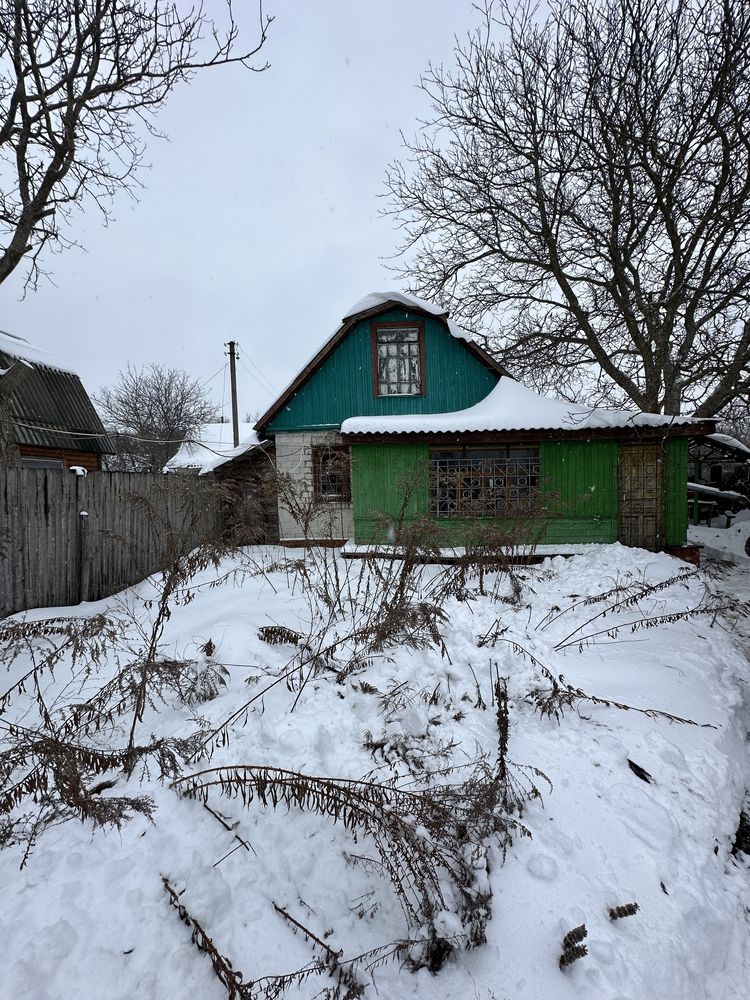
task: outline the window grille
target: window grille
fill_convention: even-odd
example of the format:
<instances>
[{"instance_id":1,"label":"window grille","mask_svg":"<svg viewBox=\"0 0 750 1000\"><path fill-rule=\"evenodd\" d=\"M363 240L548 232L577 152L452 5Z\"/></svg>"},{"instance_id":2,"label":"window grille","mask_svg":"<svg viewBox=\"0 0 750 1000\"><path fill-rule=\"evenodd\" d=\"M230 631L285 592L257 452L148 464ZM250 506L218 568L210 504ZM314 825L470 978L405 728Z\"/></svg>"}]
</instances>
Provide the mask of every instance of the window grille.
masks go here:
<instances>
[{"instance_id":1,"label":"window grille","mask_svg":"<svg viewBox=\"0 0 750 1000\"><path fill-rule=\"evenodd\" d=\"M430 460L430 511L432 516L448 518L475 517L502 517L512 514L532 514L539 509L539 457L537 448L509 449L503 454L497 454L504 449L494 449L485 457L474 452L467 454L444 452L434 453Z\"/></svg>"},{"instance_id":2,"label":"window grille","mask_svg":"<svg viewBox=\"0 0 750 1000\"><path fill-rule=\"evenodd\" d=\"M325 500L348 502L351 498L351 480L349 448L340 446L314 447L312 452L314 491L316 497Z\"/></svg>"},{"instance_id":3,"label":"window grille","mask_svg":"<svg viewBox=\"0 0 750 1000\"><path fill-rule=\"evenodd\" d=\"M421 395L423 391L422 362L422 347L419 327L376 327L376 378L377 396L395 395Z\"/></svg>"}]
</instances>

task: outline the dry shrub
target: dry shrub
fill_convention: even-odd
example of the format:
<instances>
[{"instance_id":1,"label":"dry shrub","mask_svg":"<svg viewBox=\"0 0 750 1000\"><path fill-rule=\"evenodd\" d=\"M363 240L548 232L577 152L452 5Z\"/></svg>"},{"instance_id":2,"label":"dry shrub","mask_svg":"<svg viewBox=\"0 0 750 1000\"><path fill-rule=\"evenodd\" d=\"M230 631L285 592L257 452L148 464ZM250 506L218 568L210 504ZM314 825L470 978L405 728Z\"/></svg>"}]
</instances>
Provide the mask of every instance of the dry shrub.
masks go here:
<instances>
[{"instance_id":1,"label":"dry shrub","mask_svg":"<svg viewBox=\"0 0 750 1000\"><path fill-rule=\"evenodd\" d=\"M138 739L145 711L173 701L192 706L215 696L225 682L226 670L204 651L201 659L179 660L164 654L163 633L174 606L188 604L193 598L192 580L204 569L218 565L226 549L213 517L205 517L212 490L191 480L177 489L158 484L149 495L128 498L148 522L159 543L162 571L152 578L156 597L113 604L112 612L84 618L54 618L36 622L12 621L0 625L0 661L9 666L23 654L32 666L0 696L0 807L6 843L26 840L27 852L45 827L75 816L97 825L119 825L136 811L150 816L154 804L144 796L102 794L116 783L119 773L129 777L136 769L172 780L200 746L203 733L199 725L186 738ZM70 673L66 681L52 688L56 670ZM112 673L103 682L98 678L106 665Z\"/></svg>"}]
</instances>

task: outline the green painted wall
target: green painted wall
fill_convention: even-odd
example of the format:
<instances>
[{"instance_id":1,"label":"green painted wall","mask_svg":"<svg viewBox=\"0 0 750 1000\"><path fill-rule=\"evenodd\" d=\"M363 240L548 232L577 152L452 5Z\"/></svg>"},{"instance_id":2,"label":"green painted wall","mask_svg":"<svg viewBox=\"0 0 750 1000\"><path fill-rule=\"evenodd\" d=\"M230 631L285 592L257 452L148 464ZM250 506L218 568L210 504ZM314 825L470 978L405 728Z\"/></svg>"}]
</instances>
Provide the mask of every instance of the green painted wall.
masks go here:
<instances>
[{"instance_id":1,"label":"green painted wall","mask_svg":"<svg viewBox=\"0 0 750 1000\"><path fill-rule=\"evenodd\" d=\"M665 528L667 545L684 545L687 539L688 515L687 504L688 438L676 438L666 442L666 466L665 485L666 495Z\"/></svg>"},{"instance_id":2,"label":"green painted wall","mask_svg":"<svg viewBox=\"0 0 750 1000\"><path fill-rule=\"evenodd\" d=\"M389 528L401 518L411 523L428 510L428 484L426 472L429 458L429 446L421 444L355 444L351 446L352 484L356 541L366 544L389 544L393 541Z\"/></svg>"},{"instance_id":3,"label":"green painted wall","mask_svg":"<svg viewBox=\"0 0 750 1000\"><path fill-rule=\"evenodd\" d=\"M381 415L452 411L470 406L487 396L498 381L498 375L468 351L464 342L453 337L441 322L429 317L411 314L405 309L393 309L377 317L378 322L395 322L418 319L424 322L425 346L425 396L374 397L373 390L371 343L371 319L360 321L286 406L265 428L267 433L339 426L348 417L360 415Z\"/></svg>"},{"instance_id":4,"label":"green painted wall","mask_svg":"<svg viewBox=\"0 0 750 1000\"><path fill-rule=\"evenodd\" d=\"M618 533L617 442L552 442L540 444L540 471L548 514L544 517L517 523L528 528L518 540L549 543L616 542ZM397 523L404 498L404 483L410 480L416 484L405 510L405 521L412 521L428 510L428 487L426 471L430 448L424 444L379 445L362 443L352 445L352 464L355 530L355 540L361 544L387 544L394 540L388 526ZM441 519L435 520L441 529L444 545L460 545L466 540L467 535L483 525L504 527L511 523L485 519Z\"/></svg>"},{"instance_id":5,"label":"green painted wall","mask_svg":"<svg viewBox=\"0 0 750 1000\"><path fill-rule=\"evenodd\" d=\"M619 446L617 441L585 442L544 442L540 444L540 474L549 514L543 541L551 543L594 542L615 542L618 536L618 462Z\"/></svg>"}]
</instances>

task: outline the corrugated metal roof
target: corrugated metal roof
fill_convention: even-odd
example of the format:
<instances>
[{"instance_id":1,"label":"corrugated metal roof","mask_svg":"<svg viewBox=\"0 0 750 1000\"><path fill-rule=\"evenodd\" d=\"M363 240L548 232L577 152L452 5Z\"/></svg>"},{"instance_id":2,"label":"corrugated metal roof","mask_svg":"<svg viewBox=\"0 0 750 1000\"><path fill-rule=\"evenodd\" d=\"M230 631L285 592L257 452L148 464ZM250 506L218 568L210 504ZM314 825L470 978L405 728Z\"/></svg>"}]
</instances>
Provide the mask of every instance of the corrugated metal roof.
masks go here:
<instances>
[{"instance_id":1,"label":"corrugated metal roof","mask_svg":"<svg viewBox=\"0 0 750 1000\"><path fill-rule=\"evenodd\" d=\"M72 373L34 361L25 377L11 396L10 410L18 444L52 448L64 448L99 454L111 453L114 449L79 377ZM0 351L0 368L9 368L17 361L14 355Z\"/></svg>"},{"instance_id":2,"label":"corrugated metal roof","mask_svg":"<svg viewBox=\"0 0 750 1000\"><path fill-rule=\"evenodd\" d=\"M350 417L341 424L343 435L373 434L480 433L546 430L558 430L570 432L613 429L653 428L704 427L706 420L697 418L583 406L540 395L505 375L485 398L471 407L455 412Z\"/></svg>"}]
</instances>

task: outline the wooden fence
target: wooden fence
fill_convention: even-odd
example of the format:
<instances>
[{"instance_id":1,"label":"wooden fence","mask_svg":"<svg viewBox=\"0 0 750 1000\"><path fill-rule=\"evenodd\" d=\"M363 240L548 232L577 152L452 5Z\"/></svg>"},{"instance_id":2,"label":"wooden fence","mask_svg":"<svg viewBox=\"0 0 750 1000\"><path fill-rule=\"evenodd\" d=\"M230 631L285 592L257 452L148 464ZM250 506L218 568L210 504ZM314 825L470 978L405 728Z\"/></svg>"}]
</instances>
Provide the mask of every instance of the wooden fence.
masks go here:
<instances>
[{"instance_id":1,"label":"wooden fence","mask_svg":"<svg viewBox=\"0 0 750 1000\"><path fill-rule=\"evenodd\" d=\"M34 607L67 606L103 598L165 567L176 546L188 551L220 525L220 505L210 486L197 478L133 473L94 473L82 478L55 470L13 469L0 470L0 617Z\"/></svg>"}]
</instances>

